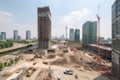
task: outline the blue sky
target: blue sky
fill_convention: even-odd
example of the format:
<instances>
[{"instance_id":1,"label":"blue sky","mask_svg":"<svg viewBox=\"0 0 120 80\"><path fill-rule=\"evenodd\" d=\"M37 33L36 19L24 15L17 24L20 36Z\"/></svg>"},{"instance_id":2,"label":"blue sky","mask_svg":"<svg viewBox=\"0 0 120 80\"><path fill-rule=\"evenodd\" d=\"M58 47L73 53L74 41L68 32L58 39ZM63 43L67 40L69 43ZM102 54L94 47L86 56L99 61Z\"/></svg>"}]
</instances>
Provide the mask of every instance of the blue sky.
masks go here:
<instances>
[{"instance_id":1,"label":"blue sky","mask_svg":"<svg viewBox=\"0 0 120 80\"><path fill-rule=\"evenodd\" d=\"M37 37L37 7L49 6L52 14L52 36L60 36L66 33L65 32L66 23L68 28L79 28L82 35L82 25L87 21L92 21L97 20L96 16L98 8L98 4L100 4L100 11L99 13L101 17L101 36L106 37L111 37L111 7L113 3L116 0L0 0L0 32L5 31L3 32L7 32L7 36L8 38L12 38L13 36L13 30L17 30L19 31L19 35L23 38L25 38L25 31L27 30L31 30L32 36L33 37Z\"/></svg>"}]
</instances>

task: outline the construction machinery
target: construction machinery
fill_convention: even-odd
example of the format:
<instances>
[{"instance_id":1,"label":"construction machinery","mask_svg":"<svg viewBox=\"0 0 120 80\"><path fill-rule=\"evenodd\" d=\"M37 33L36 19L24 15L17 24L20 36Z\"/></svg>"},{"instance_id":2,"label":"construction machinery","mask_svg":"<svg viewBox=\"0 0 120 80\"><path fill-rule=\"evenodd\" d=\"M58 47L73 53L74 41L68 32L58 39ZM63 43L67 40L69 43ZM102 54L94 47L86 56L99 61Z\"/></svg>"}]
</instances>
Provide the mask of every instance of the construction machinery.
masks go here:
<instances>
[{"instance_id":1,"label":"construction machinery","mask_svg":"<svg viewBox=\"0 0 120 80\"><path fill-rule=\"evenodd\" d=\"M34 61L36 59L32 58L31 57L30 61Z\"/></svg>"},{"instance_id":2,"label":"construction machinery","mask_svg":"<svg viewBox=\"0 0 120 80\"><path fill-rule=\"evenodd\" d=\"M96 16L98 20L98 42L97 40L98 48L98 53L97 64L101 64L101 63L100 50L100 16L99 15L100 5L98 5L98 12Z\"/></svg>"},{"instance_id":3,"label":"construction machinery","mask_svg":"<svg viewBox=\"0 0 120 80\"><path fill-rule=\"evenodd\" d=\"M29 77L32 75L35 70L36 72L36 69L32 67L29 67L28 71L27 69L27 72L26 76Z\"/></svg>"},{"instance_id":4,"label":"construction machinery","mask_svg":"<svg viewBox=\"0 0 120 80\"><path fill-rule=\"evenodd\" d=\"M42 63L47 65L49 63L45 61L42 61L44 62Z\"/></svg>"},{"instance_id":5,"label":"construction machinery","mask_svg":"<svg viewBox=\"0 0 120 80\"><path fill-rule=\"evenodd\" d=\"M67 49L63 49L63 52L66 53L69 51Z\"/></svg>"},{"instance_id":6,"label":"construction machinery","mask_svg":"<svg viewBox=\"0 0 120 80\"><path fill-rule=\"evenodd\" d=\"M37 62L34 62L33 65L37 64Z\"/></svg>"}]
</instances>

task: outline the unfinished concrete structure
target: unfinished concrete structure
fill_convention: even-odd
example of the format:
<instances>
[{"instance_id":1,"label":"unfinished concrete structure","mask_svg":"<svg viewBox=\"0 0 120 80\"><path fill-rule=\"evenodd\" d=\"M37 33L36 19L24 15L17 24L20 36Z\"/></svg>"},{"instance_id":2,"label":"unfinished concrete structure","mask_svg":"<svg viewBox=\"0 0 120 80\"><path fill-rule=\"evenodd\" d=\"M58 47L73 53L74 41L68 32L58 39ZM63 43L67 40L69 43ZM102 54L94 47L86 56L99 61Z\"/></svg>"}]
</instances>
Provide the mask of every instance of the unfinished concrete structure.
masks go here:
<instances>
[{"instance_id":1,"label":"unfinished concrete structure","mask_svg":"<svg viewBox=\"0 0 120 80\"><path fill-rule=\"evenodd\" d=\"M37 9L38 21L38 49L46 49L50 47L51 31L51 15L49 7L40 7Z\"/></svg>"}]
</instances>

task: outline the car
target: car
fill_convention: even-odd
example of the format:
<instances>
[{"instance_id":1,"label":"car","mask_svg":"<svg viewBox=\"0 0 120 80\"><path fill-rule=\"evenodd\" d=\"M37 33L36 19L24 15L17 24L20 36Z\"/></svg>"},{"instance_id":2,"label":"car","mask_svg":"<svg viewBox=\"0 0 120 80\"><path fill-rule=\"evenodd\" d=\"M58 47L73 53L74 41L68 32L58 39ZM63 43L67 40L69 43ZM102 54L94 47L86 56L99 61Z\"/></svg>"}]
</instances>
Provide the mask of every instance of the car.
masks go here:
<instances>
[{"instance_id":1,"label":"car","mask_svg":"<svg viewBox=\"0 0 120 80\"><path fill-rule=\"evenodd\" d=\"M71 69L68 74L71 75L73 75L73 71Z\"/></svg>"},{"instance_id":2,"label":"car","mask_svg":"<svg viewBox=\"0 0 120 80\"><path fill-rule=\"evenodd\" d=\"M64 74L73 75L73 70L67 69L65 71L64 69Z\"/></svg>"},{"instance_id":3,"label":"car","mask_svg":"<svg viewBox=\"0 0 120 80\"><path fill-rule=\"evenodd\" d=\"M69 72L70 71L66 70L65 69L64 74L68 74Z\"/></svg>"},{"instance_id":4,"label":"car","mask_svg":"<svg viewBox=\"0 0 120 80\"><path fill-rule=\"evenodd\" d=\"M57 80L61 80L60 76L58 76Z\"/></svg>"}]
</instances>

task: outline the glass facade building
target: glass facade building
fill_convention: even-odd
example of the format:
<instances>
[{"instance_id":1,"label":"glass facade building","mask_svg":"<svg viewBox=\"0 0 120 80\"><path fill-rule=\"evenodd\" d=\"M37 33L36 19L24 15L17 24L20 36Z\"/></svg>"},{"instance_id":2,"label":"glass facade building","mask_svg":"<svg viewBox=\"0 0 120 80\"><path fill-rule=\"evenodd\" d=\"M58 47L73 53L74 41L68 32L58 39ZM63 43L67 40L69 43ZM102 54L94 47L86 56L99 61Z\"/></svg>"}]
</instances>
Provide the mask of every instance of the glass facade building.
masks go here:
<instances>
[{"instance_id":1,"label":"glass facade building","mask_svg":"<svg viewBox=\"0 0 120 80\"><path fill-rule=\"evenodd\" d=\"M72 27L70 30L70 35L69 39L70 41L74 41L74 29Z\"/></svg>"},{"instance_id":2,"label":"glass facade building","mask_svg":"<svg viewBox=\"0 0 120 80\"><path fill-rule=\"evenodd\" d=\"M31 38L31 31L27 30L26 33L26 40L30 40Z\"/></svg>"},{"instance_id":3,"label":"glass facade building","mask_svg":"<svg viewBox=\"0 0 120 80\"><path fill-rule=\"evenodd\" d=\"M96 44L97 42L97 21L88 21L84 23L82 29L82 45L85 46L88 44Z\"/></svg>"},{"instance_id":4,"label":"glass facade building","mask_svg":"<svg viewBox=\"0 0 120 80\"><path fill-rule=\"evenodd\" d=\"M80 29L75 29L74 40L76 41L80 41Z\"/></svg>"},{"instance_id":5,"label":"glass facade building","mask_svg":"<svg viewBox=\"0 0 120 80\"><path fill-rule=\"evenodd\" d=\"M13 38L14 40L18 40L18 32L19 31L15 30L13 32Z\"/></svg>"},{"instance_id":6,"label":"glass facade building","mask_svg":"<svg viewBox=\"0 0 120 80\"><path fill-rule=\"evenodd\" d=\"M1 32L1 40L6 40L6 32Z\"/></svg>"},{"instance_id":7,"label":"glass facade building","mask_svg":"<svg viewBox=\"0 0 120 80\"><path fill-rule=\"evenodd\" d=\"M118 77L119 79L120 80L120 0L116 0L112 6L112 71L115 77L116 75L117 79Z\"/></svg>"}]
</instances>

